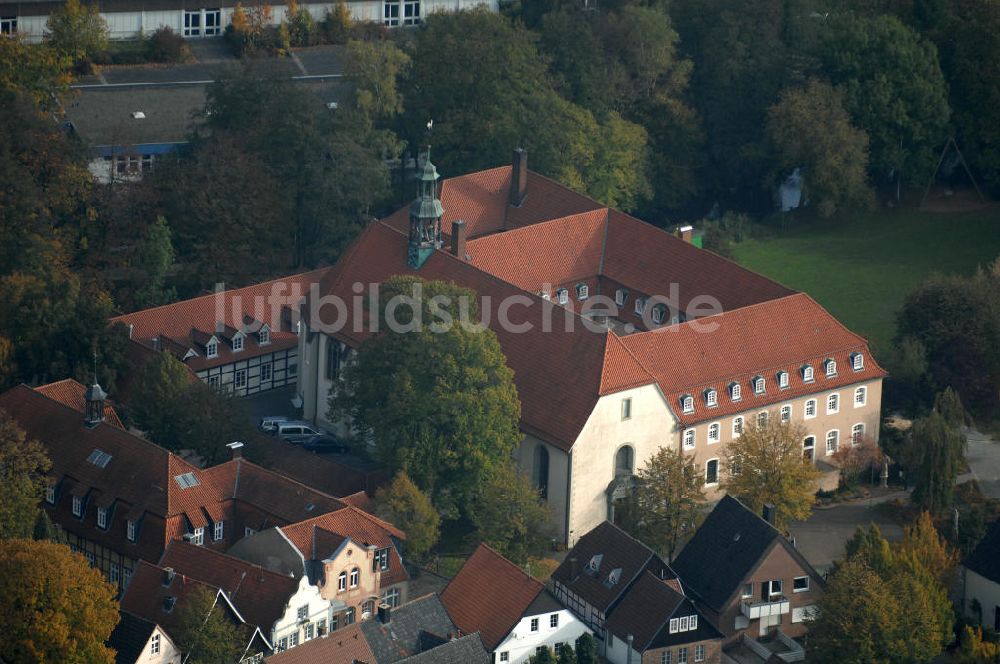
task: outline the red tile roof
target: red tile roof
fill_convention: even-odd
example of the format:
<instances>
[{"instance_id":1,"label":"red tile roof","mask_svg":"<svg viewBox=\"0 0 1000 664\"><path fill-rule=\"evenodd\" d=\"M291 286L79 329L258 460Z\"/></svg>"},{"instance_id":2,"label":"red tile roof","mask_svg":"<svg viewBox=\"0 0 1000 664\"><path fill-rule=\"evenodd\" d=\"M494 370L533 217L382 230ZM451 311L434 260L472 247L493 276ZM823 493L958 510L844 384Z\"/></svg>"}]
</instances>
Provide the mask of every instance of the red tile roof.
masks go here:
<instances>
[{"instance_id":1,"label":"red tile roof","mask_svg":"<svg viewBox=\"0 0 1000 664\"><path fill-rule=\"evenodd\" d=\"M224 591L248 624L260 627L265 635L269 635L274 624L284 613L290 599L298 590L298 582L295 578L273 572L243 560L200 546L181 541L173 541L169 546L159 564L161 568L173 568L177 573Z\"/></svg>"},{"instance_id":2,"label":"red tile roof","mask_svg":"<svg viewBox=\"0 0 1000 664\"><path fill-rule=\"evenodd\" d=\"M86 413L86 404L85 395L87 387L71 378L58 381L33 388L52 399L72 408L80 413ZM104 416L106 422L121 429L125 428L116 411L109 401L105 401Z\"/></svg>"},{"instance_id":3,"label":"red tile roof","mask_svg":"<svg viewBox=\"0 0 1000 664\"><path fill-rule=\"evenodd\" d=\"M121 610L132 614L159 625L174 638L180 624L179 619L186 601L199 588L213 594L217 593L217 589L208 584L179 573L174 577L169 586L165 585L165 571L156 565L140 560L134 570L128 586L120 601ZM172 606L167 603L168 598L175 598Z\"/></svg>"},{"instance_id":4,"label":"red tile roof","mask_svg":"<svg viewBox=\"0 0 1000 664\"><path fill-rule=\"evenodd\" d=\"M223 292L221 300L223 311L216 310L219 299L215 293L123 315L111 319L111 324L119 322L132 327L131 339L152 347L154 338L159 339L160 346L183 358L189 349L198 354L185 362L193 369L201 369L296 346L297 337L282 313L287 308L294 309L308 290L310 284L318 282L330 268L324 268ZM242 351L233 352L231 346L232 334L238 329L248 329ZM217 358L206 358L205 343L214 334L220 340ZM270 344L258 345L256 332L262 322L270 327Z\"/></svg>"},{"instance_id":5,"label":"red tile roof","mask_svg":"<svg viewBox=\"0 0 1000 664\"><path fill-rule=\"evenodd\" d=\"M485 544L480 544L455 577L450 581L441 594L441 600L455 624L465 633L479 632L487 650L493 651L511 631L537 596L544 591L544 585L527 574L516 565Z\"/></svg>"},{"instance_id":6,"label":"red tile roof","mask_svg":"<svg viewBox=\"0 0 1000 664\"><path fill-rule=\"evenodd\" d=\"M325 636L311 640L296 647L276 654L266 659L269 664L378 664L362 632L360 622L334 631Z\"/></svg>"}]
</instances>

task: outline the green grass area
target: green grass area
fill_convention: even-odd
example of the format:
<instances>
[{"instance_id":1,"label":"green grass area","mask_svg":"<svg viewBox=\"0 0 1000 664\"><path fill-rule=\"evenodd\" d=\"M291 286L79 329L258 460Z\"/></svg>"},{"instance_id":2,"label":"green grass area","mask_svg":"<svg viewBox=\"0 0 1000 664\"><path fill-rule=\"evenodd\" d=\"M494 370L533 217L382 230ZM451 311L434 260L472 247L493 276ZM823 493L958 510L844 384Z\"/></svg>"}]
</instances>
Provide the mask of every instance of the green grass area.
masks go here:
<instances>
[{"instance_id":1,"label":"green grass area","mask_svg":"<svg viewBox=\"0 0 1000 664\"><path fill-rule=\"evenodd\" d=\"M950 213L919 212L912 210L885 210L833 220L798 220L786 230L775 231L773 236L747 240L734 246L736 261L790 287L809 294L852 330L870 338L876 349L888 348L894 333L896 314L907 294L933 272L968 274L1000 256L1000 208L972 212Z\"/></svg>"}]
</instances>

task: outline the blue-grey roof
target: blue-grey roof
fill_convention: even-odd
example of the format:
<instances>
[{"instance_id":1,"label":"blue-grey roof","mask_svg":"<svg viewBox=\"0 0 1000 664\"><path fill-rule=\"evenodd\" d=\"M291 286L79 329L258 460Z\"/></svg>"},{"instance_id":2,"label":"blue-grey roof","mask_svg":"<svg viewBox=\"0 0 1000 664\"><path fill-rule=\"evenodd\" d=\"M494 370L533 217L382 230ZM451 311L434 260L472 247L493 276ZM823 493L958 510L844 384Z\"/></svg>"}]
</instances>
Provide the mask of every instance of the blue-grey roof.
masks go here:
<instances>
[{"instance_id":1,"label":"blue-grey roof","mask_svg":"<svg viewBox=\"0 0 1000 664\"><path fill-rule=\"evenodd\" d=\"M971 554L964 562L965 567L993 582L1000 583L1000 519L989 527L986 534Z\"/></svg>"},{"instance_id":2,"label":"blue-grey roof","mask_svg":"<svg viewBox=\"0 0 1000 664\"><path fill-rule=\"evenodd\" d=\"M361 627L366 640L376 659L376 664L394 664L408 657L419 654L449 640L458 634L458 630L450 618L442 603L436 595L427 595L391 610L390 619L386 625L377 616L363 623Z\"/></svg>"},{"instance_id":3,"label":"blue-grey roof","mask_svg":"<svg viewBox=\"0 0 1000 664\"><path fill-rule=\"evenodd\" d=\"M108 640L107 645L116 650L116 664L135 664L143 654L146 646L156 626L154 623L126 612L121 612L119 622L112 632Z\"/></svg>"},{"instance_id":4,"label":"blue-grey roof","mask_svg":"<svg viewBox=\"0 0 1000 664\"><path fill-rule=\"evenodd\" d=\"M401 660L402 664L491 664L491 658L485 649L478 633L476 632L436 647L414 656Z\"/></svg>"}]
</instances>

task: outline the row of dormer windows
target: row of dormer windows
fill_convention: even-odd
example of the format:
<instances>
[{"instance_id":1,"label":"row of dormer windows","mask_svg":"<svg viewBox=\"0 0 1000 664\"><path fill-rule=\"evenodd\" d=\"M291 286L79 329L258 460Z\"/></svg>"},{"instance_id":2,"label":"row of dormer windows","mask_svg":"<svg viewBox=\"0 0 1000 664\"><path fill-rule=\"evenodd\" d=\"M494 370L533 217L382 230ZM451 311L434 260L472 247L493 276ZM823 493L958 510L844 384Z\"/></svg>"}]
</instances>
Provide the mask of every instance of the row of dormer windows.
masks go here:
<instances>
[{"instance_id":1,"label":"row of dormer windows","mask_svg":"<svg viewBox=\"0 0 1000 664\"><path fill-rule=\"evenodd\" d=\"M766 394L766 380L764 376L758 375L750 379L749 385L754 394L761 395ZM718 406L719 400L718 391L711 387L703 390L703 397L705 405L710 408ZM685 413L695 412L695 400L693 395L685 394L680 397L680 408ZM837 362L829 357L821 364L827 378L833 378L837 376ZM741 400L743 386L738 382L733 381L728 387L730 401L737 402ZM856 352L851 354L850 358L852 370L858 373L864 369L864 358L862 353ZM814 381L814 367L810 364L805 364L799 369L803 383L810 383ZM782 370L775 373L778 388L782 390L790 387L789 372Z\"/></svg>"},{"instance_id":2,"label":"row of dormer windows","mask_svg":"<svg viewBox=\"0 0 1000 664\"><path fill-rule=\"evenodd\" d=\"M218 356L219 341L213 336L206 345L205 349L207 358L214 358ZM232 352L241 352L244 348L244 341L245 335L241 332L237 332L233 337L231 341L231 346ZM257 341L258 345L267 345L270 341L270 331L267 326L263 326L257 333Z\"/></svg>"}]
</instances>

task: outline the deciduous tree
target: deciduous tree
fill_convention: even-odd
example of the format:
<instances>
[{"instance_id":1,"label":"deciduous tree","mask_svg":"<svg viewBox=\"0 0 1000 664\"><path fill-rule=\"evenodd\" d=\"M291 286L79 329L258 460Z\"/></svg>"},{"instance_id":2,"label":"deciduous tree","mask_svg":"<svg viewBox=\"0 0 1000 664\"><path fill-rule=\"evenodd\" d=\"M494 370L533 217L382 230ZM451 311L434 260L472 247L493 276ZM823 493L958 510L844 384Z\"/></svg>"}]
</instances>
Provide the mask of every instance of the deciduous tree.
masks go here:
<instances>
[{"instance_id":1,"label":"deciduous tree","mask_svg":"<svg viewBox=\"0 0 1000 664\"><path fill-rule=\"evenodd\" d=\"M421 491L404 472L399 472L390 484L379 488L376 495L376 510L379 516L394 524L407 534L407 554L420 561L437 543L440 533L440 517L427 495Z\"/></svg>"},{"instance_id":2,"label":"deciduous tree","mask_svg":"<svg viewBox=\"0 0 1000 664\"><path fill-rule=\"evenodd\" d=\"M596 642L591 634L588 632L581 635L575 642L576 652L577 664L597 664L598 660Z\"/></svg>"},{"instance_id":3,"label":"deciduous tree","mask_svg":"<svg viewBox=\"0 0 1000 664\"><path fill-rule=\"evenodd\" d=\"M75 62L87 61L108 47L108 25L100 15L97 4L82 5L79 0L66 0L65 5L52 11L46 23L46 41L58 52L70 58Z\"/></svg>"},{"instance_id":4,"label":"deciduous tree","mask_svg":"<svg viewBox=\"0 0 1000 664\"><path fill-rule=\"evenodd\" d=\"M550 515L547 507L533 483L511 460L504 464L496 464L487 471L477 495L473 497L468 514L475 528L472 540L485 542L515 563L522 565L531 557L538 557L544 550L549 537Z\"/></svg>"},{"instance_id":5,"label":"deciduous tree","mask_svg":"<svg viewBox=\"0 0 1000 664\"><path fill-rule=\"evenodd\" d=\"M67 546L51 542L18 539L0 541L0 596L3 609L0 613L0 650L5 660L17 664L51 663L82 664L114 664L115 652L104 645L119 619L118 604L115 600L116 589L103 578L98 570L91 568L82 554L71 552Z\"/></svg>"},{"instance_id":6,"label":"deciduous tree","mask_svg":"<svg viewBox=\"0 0 1000 664\"><path fill-rule=\"evenodd\" d=\"M222 606L215 593L205 588L199 588L187 595L179 611L177 637L178 645L183 652L187 653L185 661L191 664L220 664L238 661L246 649L248 638L245 628L237 623L226 614L226 608Z\"/></svg>"},{"instance_id":7,"label":"deciduous tree","mask_svg":"<svg viewBox=\"0 0 1000 664\"><path fill-rule=\"evenodd\" d=\"M937 513L951 505L954 492L954 485L963 457L964 439L961 433L947 423L939 413L932 411L928 416L915 421L910 431L911 444L918 459L914 475L914 489L911 498L917 506L932 513Z\"/></svg>"},{"instance_id":8,"label":"deciduous tree","mask_svg":"<svg viewBox=\"0 0 1000 664\"><path fill-rule=\"evenodd\" d=\"M27 438L26 433L0 408L0 539L30 538L40 512L39 508L46 485L45 473L50 469L51 463L43 447L38 441Z\"/></svg>"},{"instance_id":9,"label":"deciduous tree","mask_svg":"<svg viewBox=\"0 0 1000 664\"><path fill-rule=\"evenodd\" d=\"M752 511L759 514L766 502L776 506L775 526L784 531L790 521L808 519L815 496L815 483L820 474L813 465L803 460L801 447L805 432L799 425L779 422L777 417L771 417L762 425L755 421L746 426L742 435L730 443L724 454L728 472L721 476L721 488L739 499Z\"/></svg>"},{"instance_id":10,"label":"deciduous tree","mask_svg":"<svg viewBox=\"0 0 1000 664\"><path fill-rule=\"evenodd\" d=\"M679 544L688 534L694 531L703 496L704 477L694 462L693 456L684 454L662 446L638 472L636 491L636 502L637 538L658 551L665 553L668 560L672 560Z\"/></svg>"}]
</instances>

